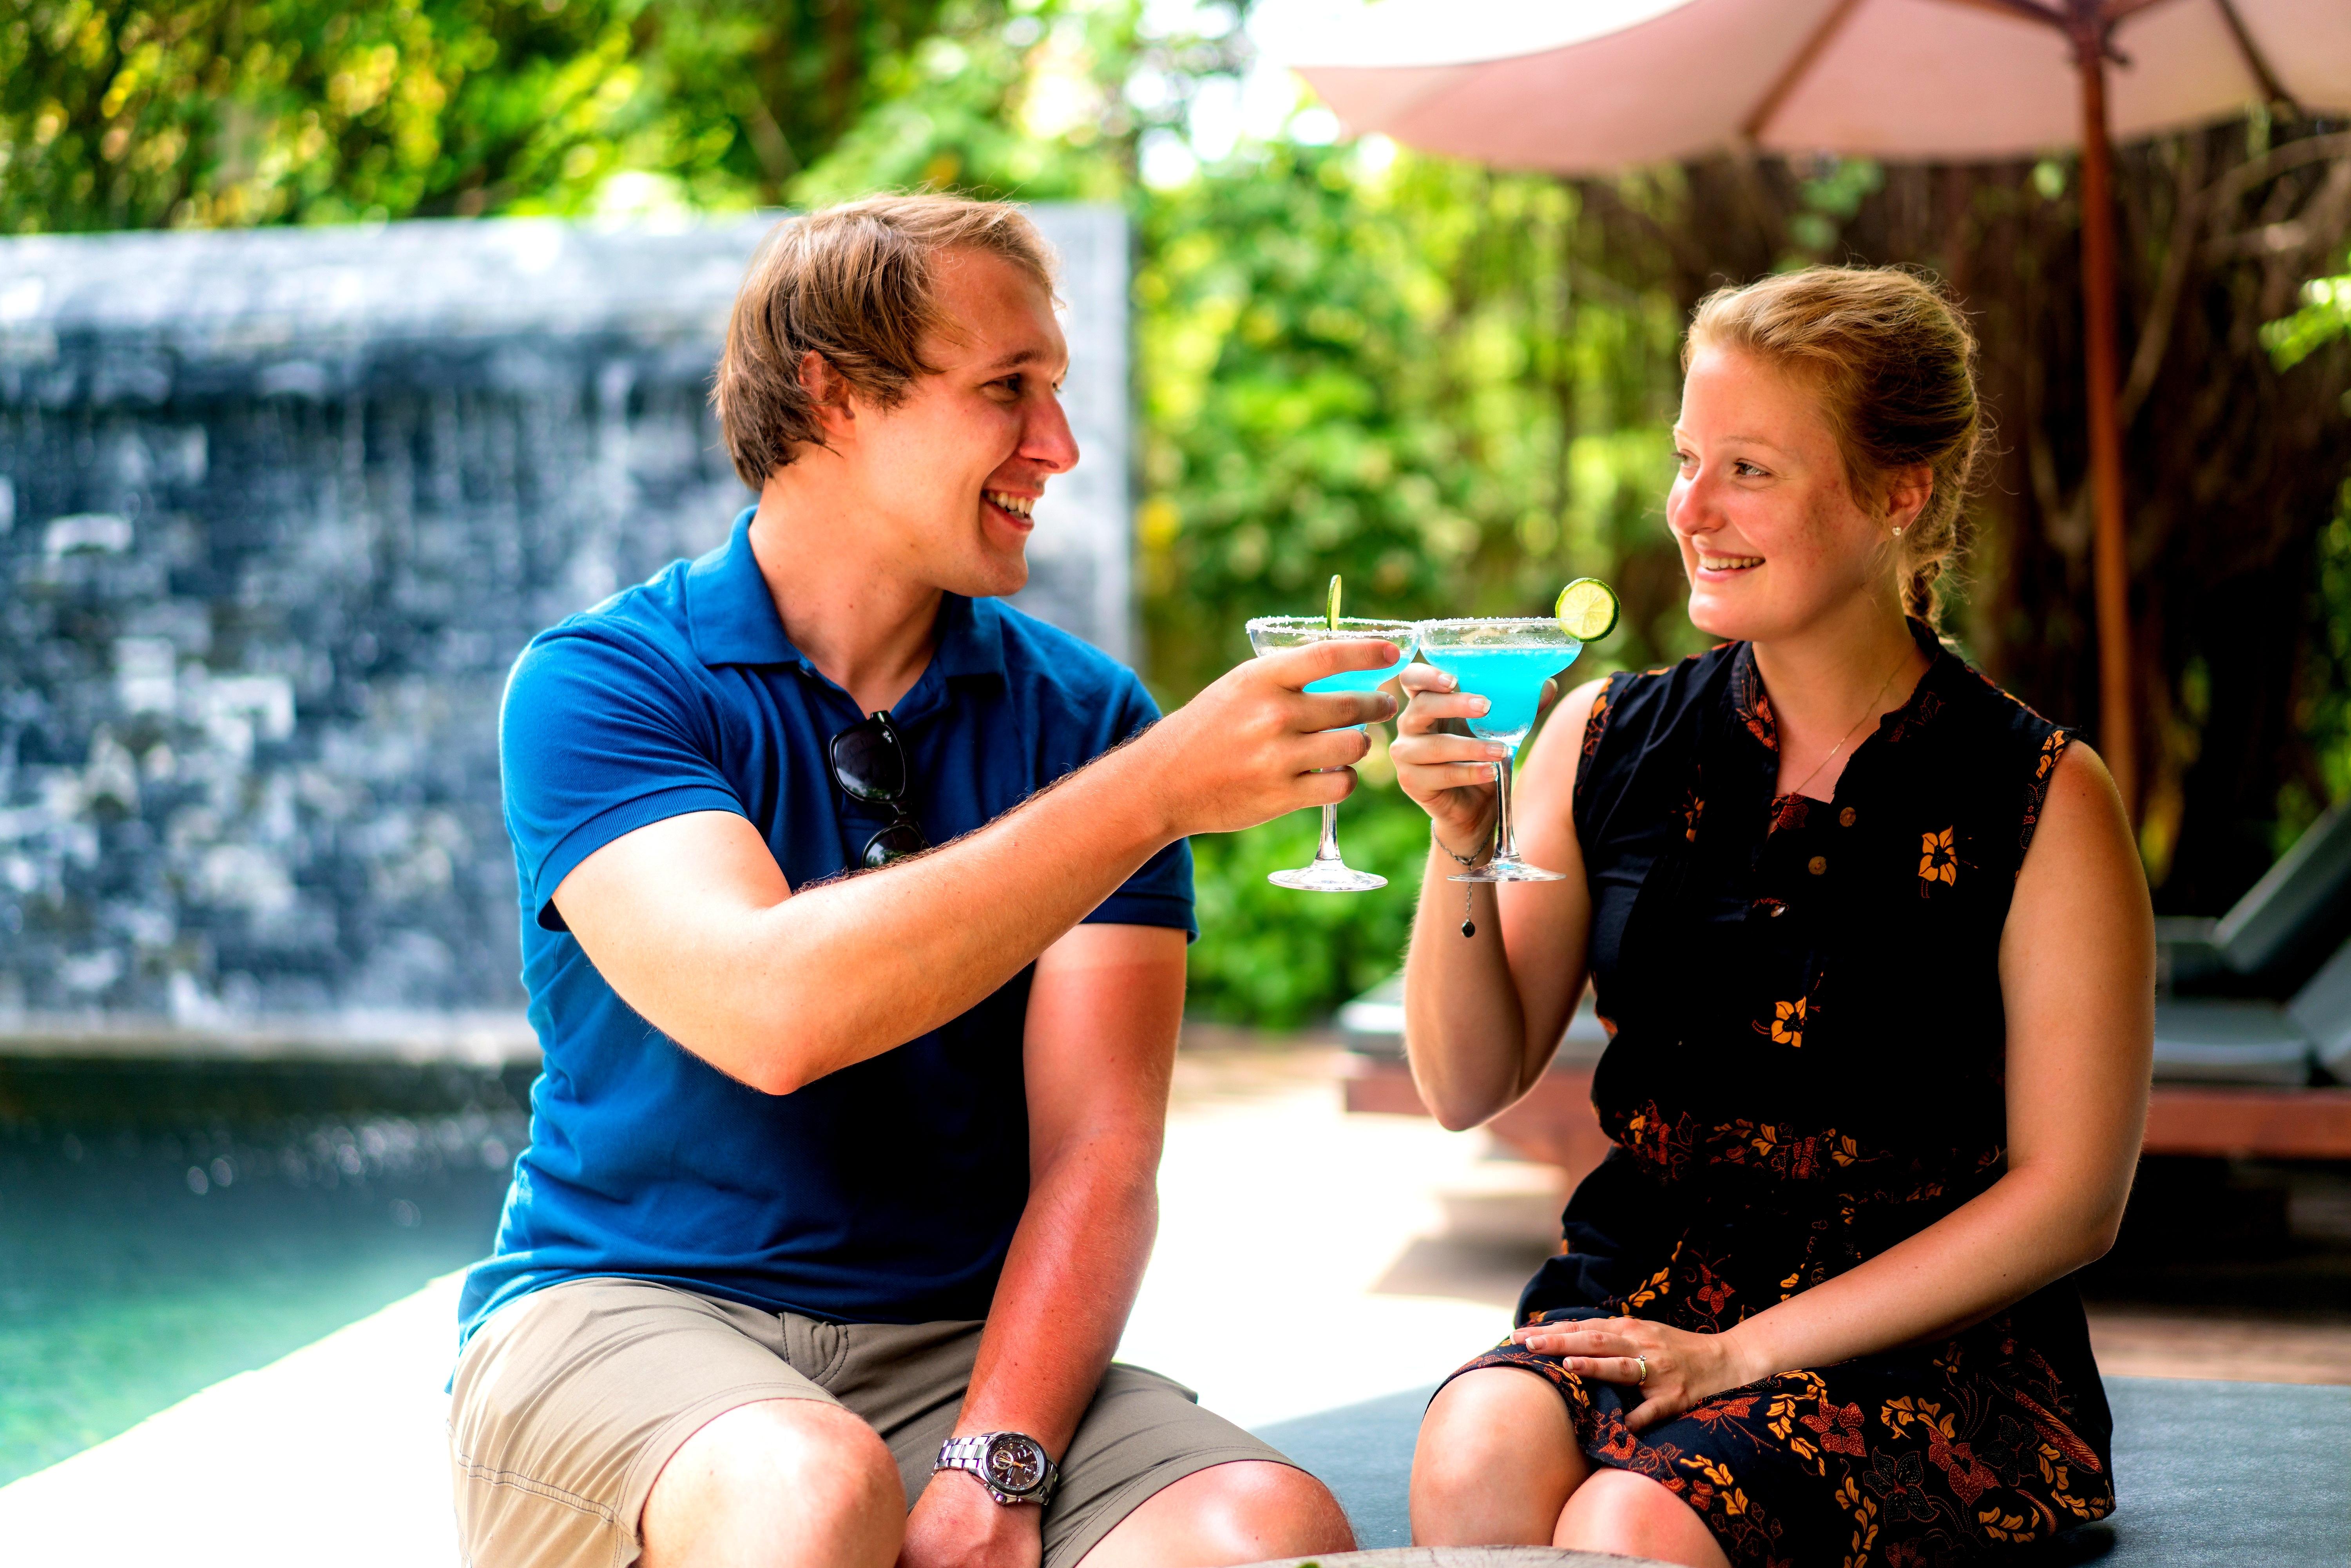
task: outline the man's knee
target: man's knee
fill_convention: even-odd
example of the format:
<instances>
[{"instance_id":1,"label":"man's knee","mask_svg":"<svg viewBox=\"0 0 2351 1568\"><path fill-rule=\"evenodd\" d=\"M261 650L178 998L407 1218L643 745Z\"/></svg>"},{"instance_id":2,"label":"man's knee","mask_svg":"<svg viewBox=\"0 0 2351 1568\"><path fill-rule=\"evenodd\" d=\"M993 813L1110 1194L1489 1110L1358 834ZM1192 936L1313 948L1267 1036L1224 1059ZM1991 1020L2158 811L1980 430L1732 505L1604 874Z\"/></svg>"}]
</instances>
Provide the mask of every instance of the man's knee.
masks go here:
<instances>
[{"instance_id":1,"label":"man's knee","mask_svg":"<svg viewBox=\"0 0 2351 1568\"><path fill-rule=\"evenodd\" d=\"M1353 1533L1341 1505L1321 1481L1301 1470L1277 1462L1240 1460L1216 1465L1185 1479L1184 1485L1202 1536L1230 1542L1236 1550L1267 1549L1276 1555L1350 1550L1353 1544Z\"/></svg>"},{"instance_id":2,"label":"man's knee","mask_svg":"<svg viewBox=\"0 0 2351 1568\"><path fill-rule=\"evenodd\" d=\"M1090 1552L1080 1568L1134 1568L1175 1563L1243 1563L1351 1550L1354 1541L1344 1514L1326 1487L1304 1472L1274 1461L1241 1460L1218 1464L1181 1478L1150 1498Z\"/></svg>"},{"instance_id":3,"label":"man's knee","mask_svg":"<svg viewBox=\"0 0 2351 1568\"><path fill-rule=\"evenodd\" d=\"M906 1507L898 1471L888 1448L866 1423L841 1407L810 1398L761 1401L722 1413L693 1434L664 1466L645 1505L641 1526L646 1568L686 1568L705 1561L797 1567L799 1563L888 1564L895 1555Z\"/></svg>"}]
</instances>

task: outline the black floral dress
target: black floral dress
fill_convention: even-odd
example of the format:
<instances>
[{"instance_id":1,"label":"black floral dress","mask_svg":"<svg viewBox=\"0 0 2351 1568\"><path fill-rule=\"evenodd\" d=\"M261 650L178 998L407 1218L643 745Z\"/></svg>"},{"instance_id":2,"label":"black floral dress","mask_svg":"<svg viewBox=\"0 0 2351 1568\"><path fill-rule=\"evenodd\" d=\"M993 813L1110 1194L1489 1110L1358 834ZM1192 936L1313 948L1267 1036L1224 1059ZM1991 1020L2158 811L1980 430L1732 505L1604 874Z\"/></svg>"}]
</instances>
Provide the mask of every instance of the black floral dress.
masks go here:
<instances>
[{"instance_id":1,"label":"black floral dress","mask_svg":"<svg viewBox=\"0 0 2351 1568\"><path fill-rule=\"evenodd\" d=\"M1631 1314L1699 1333L1725 1329L1886 1250L1981 1193L2004 1169L2004 1019L1996 957L2015 880L2068 734L2004 694L1913 625L1933 664L1909 699L1852 753L1831 801L1776 796L1777 728L1747 643L1728 644L1666 669L1610 678L1585 734L1573 807L1593 897L1592 976L1612 1040L1595 1072L1593 1099L1614 1146L1563 1213L1565 1247L1525 1288L1520 1323ZM1638 1398L1507 1343L1464 1367L1522 1366L1559 1387L1589 1457L1659 1480L1698 1510L1733 1563L1858 1567L1952 1563L2037 1540L2111 1511L2110 1420L2077 1294L2062 1281L1944 1341L1782 1375L1716 1396L1636 1437L1622 1419Z\"/></svg>"}]
</instances>

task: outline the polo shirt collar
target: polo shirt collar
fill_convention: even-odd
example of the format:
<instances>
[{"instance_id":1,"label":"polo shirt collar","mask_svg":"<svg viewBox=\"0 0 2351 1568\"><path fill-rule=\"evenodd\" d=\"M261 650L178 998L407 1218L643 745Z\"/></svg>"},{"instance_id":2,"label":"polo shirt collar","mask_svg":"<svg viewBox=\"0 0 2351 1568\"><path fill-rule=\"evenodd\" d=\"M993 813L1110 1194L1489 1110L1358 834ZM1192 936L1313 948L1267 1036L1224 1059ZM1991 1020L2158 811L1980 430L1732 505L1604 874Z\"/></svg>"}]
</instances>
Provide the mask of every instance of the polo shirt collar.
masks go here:
<instances>
[{"instance_id":1,"label":"polo shirt collar","mask_svg":"<svg viewBox=\"0 0 2351 1568\"><path fill-rule=\"evenodd\" d=\"M735 519L727 544L696 560L687 570L685 591L690 633L696 654L705 664L797 665L816 675L813 664L789 642L747 537L757 507L747 507ZM936 629L937 645L931 667L940 677L1006 676L1000 607L992 600L975 601L951 592L943 596Z\"/></svg>"}]
</instances>

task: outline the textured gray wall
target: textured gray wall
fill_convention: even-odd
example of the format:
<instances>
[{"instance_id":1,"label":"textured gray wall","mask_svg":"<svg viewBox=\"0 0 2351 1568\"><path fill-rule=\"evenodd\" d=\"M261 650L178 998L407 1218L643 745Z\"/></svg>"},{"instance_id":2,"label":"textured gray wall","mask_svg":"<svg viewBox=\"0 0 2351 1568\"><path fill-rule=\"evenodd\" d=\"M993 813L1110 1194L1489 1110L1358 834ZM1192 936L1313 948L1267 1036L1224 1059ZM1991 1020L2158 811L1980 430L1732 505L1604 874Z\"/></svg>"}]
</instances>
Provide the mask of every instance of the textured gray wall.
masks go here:
<instances>
[{"instance_id":1,"label":"textured gray wall","mask_svg":"<svg viewBox=\"0 0 2351 1568\"><path fill-rule=\"evenodd\" d=\"M674 559L711 548L747 497L727 464L704 397L726 309L767 218L666 232L584 229L536 219L212 235L138 235L0 241L0 1034L124 1026L171 1034L277 1034L308 1018L328 1034L413 1035L425 1014L496 1013L519 1005L512 865L499 820L494 716L505 671L532 632ZM1073 364L1068 401L1086 458L1041 508L1028 606L1123 656L1129 649L1125 229L1114 210L1045 207L1036 216L1063 255Z\"/></svg>"}]
</instances>

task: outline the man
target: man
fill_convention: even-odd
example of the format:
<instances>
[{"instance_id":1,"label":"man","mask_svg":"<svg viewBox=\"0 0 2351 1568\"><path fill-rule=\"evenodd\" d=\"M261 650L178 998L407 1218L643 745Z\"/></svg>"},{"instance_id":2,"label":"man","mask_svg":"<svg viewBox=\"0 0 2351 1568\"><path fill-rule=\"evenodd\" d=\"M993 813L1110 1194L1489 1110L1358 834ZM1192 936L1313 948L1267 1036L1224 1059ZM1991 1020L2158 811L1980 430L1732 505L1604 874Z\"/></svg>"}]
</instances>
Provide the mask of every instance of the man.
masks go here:
<instances>
[{"instance_id":1,"label":"man","mask_svg":"<svg viewBox=\"0 0 2351 1568\"><path fill-rule=\"evenodd\" d=\"M1345 795L1385 695L1303 695L1308 681L1393 658L1384 643L1346 643L1245 664L1162 721L1130 671L992 600L1022 586L1033 503L1079 456L1056 395L1067 363L1042 240L1014 208L923 196L865 201L781 225L739 294L714 396L732 456L760 498L718 552L673 568L538 638L515 668L501 724L507 816L522 884L526 987L547 1061L496 1251L468 1280L451 1427L458 1522L470 1563L700 1564L1176 1568L1346 1549L1348 1526L1325 1489L1156 1374L1110 1364L1155 1227L1155 1178L1191 925L1187 832L1232 830Z\"/></svg>"}]
</instances>

